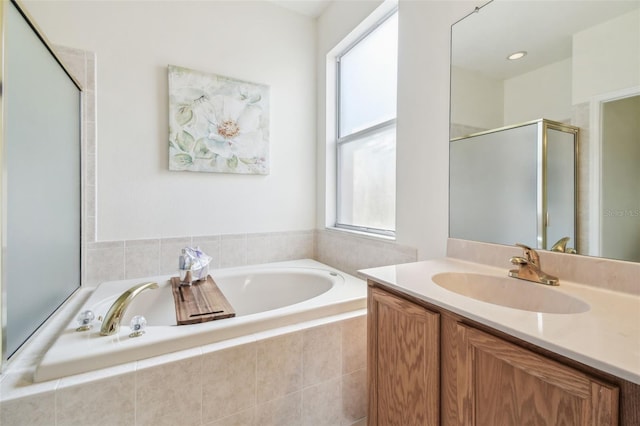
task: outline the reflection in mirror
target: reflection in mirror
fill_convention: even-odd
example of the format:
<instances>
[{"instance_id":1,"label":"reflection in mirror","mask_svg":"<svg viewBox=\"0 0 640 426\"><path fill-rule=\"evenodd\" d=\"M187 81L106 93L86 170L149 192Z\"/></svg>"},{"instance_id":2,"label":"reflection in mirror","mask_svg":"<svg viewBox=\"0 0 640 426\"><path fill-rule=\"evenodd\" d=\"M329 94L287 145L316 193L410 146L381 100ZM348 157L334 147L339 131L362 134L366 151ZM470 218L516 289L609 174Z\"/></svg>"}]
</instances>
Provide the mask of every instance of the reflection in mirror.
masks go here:
<instances>
[{"instance_id":1,"label":"reflection in mirror","mask_svg":"<svg viewBox=\"0 0 640 426\"><path fill-rule=\"evenodd\" d=\"M546 120L539 120L532 122L493 130L450 140L450 237L513 245L514 241L539 249L550 249L560 240L568 237L570 241L576 241L575 194L575 165L578 128Z\"/></svg>"},{"instance_id":2,"label":"reflection in mirror","mask_svg":"<svg viewBox=\"0 0 640 426\"><path fill-rule=\"evenodd\" d=\"M519 189L537 200L534 211L519 210L511 220L532 228L518 230L535 236L538 248L551 249L557 238L570 236L568 243L555 247L559 250L574 248L581 254L640 262L640 122L640 31L640 0L608 1L510 1L494 0L452 26L451 109L451 176L450 237L511 245L521 241L505 239L508 229L492 230L488 225L481 235L460 233L458 225L473 223L473 215L481 211L503 212L512 208L506 187L490 186L492 197L477 197L477 204L471 209L454 206L456 188L464 184L453 171L463 155L453 141L475 133L502 134L490 131L545 119L577 127L579 132L576 162L566 160L552 148L548 153L548 192L542 195L539 187L543 168L537 168L535 182ZM571 236L570 230L544 234L540 217L553 227L558 214L541 207L540 197L568 199L568 187L575 189L575 235ZM563 178L563 184L551 184L555 171L564 173L576 165L574 184ZM525 165L511 164L513 179L519 179ZM481 161L502 156L504 152L479 153ZM470 182L499 180L498 176L472 176ZM532 226L516 219L532 216L539 218ZM508 56L516 52L527 52L520 60L509 60ZM553 190L566 192L552 194Z\"/></svg>"}]
</instances>

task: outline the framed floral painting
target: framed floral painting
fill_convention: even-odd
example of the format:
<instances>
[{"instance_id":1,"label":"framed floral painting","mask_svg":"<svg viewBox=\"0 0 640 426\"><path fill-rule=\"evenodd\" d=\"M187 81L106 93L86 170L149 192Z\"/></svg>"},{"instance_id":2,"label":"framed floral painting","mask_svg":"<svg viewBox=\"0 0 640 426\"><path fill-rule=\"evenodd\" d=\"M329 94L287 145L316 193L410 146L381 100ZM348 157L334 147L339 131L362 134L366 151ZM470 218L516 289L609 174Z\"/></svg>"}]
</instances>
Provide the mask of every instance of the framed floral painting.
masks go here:
<instances>
[{"instance_id":1,"label":"framed floral painting","mask_svg":"<svg viewBox=\"0 0 640 426\"><path fill-rule=\"evenodd\" d=\"M239 80L214 74L196 71L181 67L169 65L168 70L169 94L169 170L249 174L265 175L269 173L269 86Z\"/></svg>"}]
</instances>

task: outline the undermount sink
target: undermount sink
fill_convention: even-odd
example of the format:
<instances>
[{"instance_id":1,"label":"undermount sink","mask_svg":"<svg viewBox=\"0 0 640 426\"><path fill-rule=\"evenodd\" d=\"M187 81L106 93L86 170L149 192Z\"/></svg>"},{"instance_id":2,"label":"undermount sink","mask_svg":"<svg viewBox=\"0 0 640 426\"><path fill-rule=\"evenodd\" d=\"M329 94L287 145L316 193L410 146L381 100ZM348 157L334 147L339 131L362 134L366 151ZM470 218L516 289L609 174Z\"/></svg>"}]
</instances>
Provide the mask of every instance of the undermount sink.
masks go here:
<instances>
[{"instance_id":1,"label":"undermount sink","mask_svg":"<svg viewBox=\"0 0 640 426\"><path fill-rule=\"evenodd\" d=\"M557 289L534 283L512 278L472 273L447 272L433 275L431 280L440 287L467 297L489 303L522 310L544 313L563 314L574 314L588 311L590 307L587 303L577 298L558 291Z\"/></svg>"}]
</instances>

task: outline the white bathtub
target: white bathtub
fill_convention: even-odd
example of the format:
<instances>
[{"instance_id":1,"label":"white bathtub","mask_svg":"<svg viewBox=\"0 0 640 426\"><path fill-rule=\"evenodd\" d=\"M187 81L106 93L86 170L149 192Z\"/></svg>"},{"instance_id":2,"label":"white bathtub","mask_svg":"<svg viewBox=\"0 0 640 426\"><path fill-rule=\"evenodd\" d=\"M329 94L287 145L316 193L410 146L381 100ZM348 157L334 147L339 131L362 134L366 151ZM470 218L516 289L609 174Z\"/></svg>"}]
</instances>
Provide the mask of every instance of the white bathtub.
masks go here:
<instances>
[{"instance_id":1,"label":"white bathtub","mask_svg":"<svg viewBox=\"0 0 640 426\"><path fill-rule=\"evenodd\" d=\"M127 289L141 282L154 281L160 285L158 289L144 291L136 297L127 310L119 332L112 336L100 336L100 323L95 321L92 330L87 332L76 332L77 325L75 320L68 324L45 355L35 371L34 380L38 382L94 370L180 350L191 348L289 325L352 311L366 307L366 283L362 280L312 260L300 260L246 267L212 270L211 275L236 311L236 317L199 324L176 326L175 311L169 276L109 282L99 285L78 312L91 308L97 316L103 316L116 298ZM136 315L143 315L147 320L146 332L142 337L130 338L129 320Z\"/></svg>"}]
</instances>

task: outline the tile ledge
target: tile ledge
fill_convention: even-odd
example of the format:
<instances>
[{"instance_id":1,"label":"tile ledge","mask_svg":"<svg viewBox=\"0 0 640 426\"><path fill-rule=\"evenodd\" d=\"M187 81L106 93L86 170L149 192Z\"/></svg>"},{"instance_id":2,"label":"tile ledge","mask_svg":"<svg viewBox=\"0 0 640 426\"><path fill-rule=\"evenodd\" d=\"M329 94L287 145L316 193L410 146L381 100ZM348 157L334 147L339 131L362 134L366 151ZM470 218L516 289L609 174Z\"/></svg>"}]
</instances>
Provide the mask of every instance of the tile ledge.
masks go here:
<instances>
[{"instance_id":1,"label":"tile ledge","mask_svg":"<svg viewBox=\"0 0 640 426\"><path fill-rule=\"evenodd\" d=\"M544 272L560 277L560 279L606 290L640 296L640 286L634 278L640 275L640 263L636 263L627 261L578 255L578 256L546 251L540 251L540 257ZM521 256L521 249L517 247L450 238L447 242L447 257L506 269L511 269L508 259L512 256Z\"/></svg>"}]
</instances>

